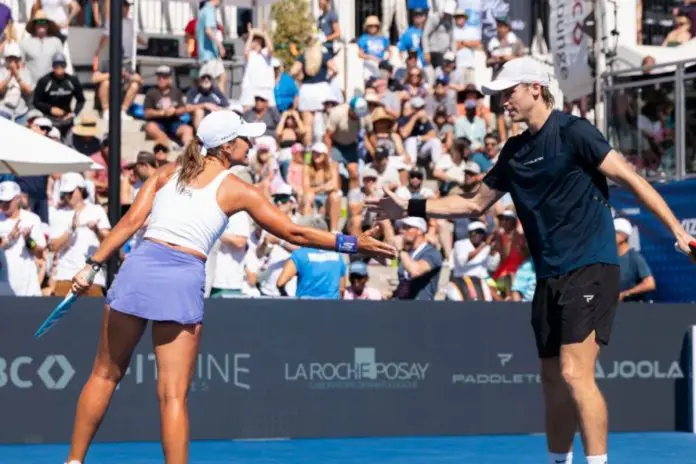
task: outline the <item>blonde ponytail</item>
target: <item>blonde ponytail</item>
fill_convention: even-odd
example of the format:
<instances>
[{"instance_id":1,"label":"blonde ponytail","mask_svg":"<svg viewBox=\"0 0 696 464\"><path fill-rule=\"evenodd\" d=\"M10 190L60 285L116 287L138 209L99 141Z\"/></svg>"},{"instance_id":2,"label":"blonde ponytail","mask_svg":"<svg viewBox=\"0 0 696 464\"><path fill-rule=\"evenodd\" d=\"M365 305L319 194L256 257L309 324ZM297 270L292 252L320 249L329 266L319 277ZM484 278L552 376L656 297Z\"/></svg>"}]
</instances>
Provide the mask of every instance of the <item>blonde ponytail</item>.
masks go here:
<instances>
[{"instance_id":1,"label":"blonde ponytail","mask_svg":"<svg viewBox=\"0 0 696 464\"><path fill-rule=\"evenodd\" d=\"M192 141L188 144L183 153L178 159L177 162L181 167L181 168L178 178L177 187L179 191L183 191L186 186L200 174L204 171L205 159L201 152L202 148L202 142L195 136Z\"/></svg>"}]
</instances>

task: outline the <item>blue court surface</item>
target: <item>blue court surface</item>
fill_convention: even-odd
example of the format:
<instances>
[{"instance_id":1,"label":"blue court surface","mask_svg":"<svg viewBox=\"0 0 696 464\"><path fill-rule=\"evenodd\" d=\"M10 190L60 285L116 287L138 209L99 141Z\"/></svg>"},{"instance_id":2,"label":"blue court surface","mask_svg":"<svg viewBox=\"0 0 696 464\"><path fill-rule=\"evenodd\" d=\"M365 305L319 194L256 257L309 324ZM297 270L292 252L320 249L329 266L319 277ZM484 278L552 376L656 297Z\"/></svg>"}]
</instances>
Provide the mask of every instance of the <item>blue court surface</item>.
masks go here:
<instances>
[{"instance_id":1,"label":"blue court surface","mask_svg":"<svg viewBox=\"0 0 696 464\"><path fill-rule=\"evenodd\" d=\"M485 463L546 464L545 441L542 435L502 436L481 436L413 438L317 439L238 441L202 441L191 443L190 464L306 464L310 463L333 464L414 464ZM619 433L610 435L610 464L696 463L696 435L681 433ZM88 456L88 463L107 464L151 464L163 462L160 446L156 443L112 443L94 445ZM0 445L0 464L63 464L68 449L67 445ZM581 464L586 461L577 451L573 463Z\"/></svg>"}]
</instances>

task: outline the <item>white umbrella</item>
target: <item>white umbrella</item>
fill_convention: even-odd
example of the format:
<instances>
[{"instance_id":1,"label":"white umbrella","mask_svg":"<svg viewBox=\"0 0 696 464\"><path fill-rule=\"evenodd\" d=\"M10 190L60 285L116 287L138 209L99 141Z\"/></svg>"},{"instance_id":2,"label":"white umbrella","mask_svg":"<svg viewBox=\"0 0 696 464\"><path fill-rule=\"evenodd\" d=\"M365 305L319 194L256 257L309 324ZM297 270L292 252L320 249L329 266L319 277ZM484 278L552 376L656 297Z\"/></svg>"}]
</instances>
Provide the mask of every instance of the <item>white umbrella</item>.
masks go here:
<instances>
[{"instance_id":1,"label":"white umbrella","mask_svg":"<svg viewBox=\"0 0 696 464\"><path fill-rule=\"evenodd\" d=\"M55 172L82 172L92 167L92 160L73 149L4 118L0 118L0 135L2 139L0 146L0 174L12 173L19 176L48 175Z\"/></svg>"}]
</instances>

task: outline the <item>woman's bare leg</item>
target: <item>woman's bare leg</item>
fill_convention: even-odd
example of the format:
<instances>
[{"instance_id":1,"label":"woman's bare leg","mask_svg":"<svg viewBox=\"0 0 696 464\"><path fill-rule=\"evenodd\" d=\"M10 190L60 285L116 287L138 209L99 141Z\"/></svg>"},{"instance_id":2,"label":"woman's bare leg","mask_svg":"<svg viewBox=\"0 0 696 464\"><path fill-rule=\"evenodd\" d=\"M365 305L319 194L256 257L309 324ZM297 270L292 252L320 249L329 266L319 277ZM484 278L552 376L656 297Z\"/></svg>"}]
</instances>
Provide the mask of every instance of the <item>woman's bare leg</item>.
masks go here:
<instances>
[{"instance_id":1,"label":"woman's bare leg","mask_svg":"<svg viewBox=\"0 0 696 464\"><path fill-rule=\"evenodd\" d=\"M157 386L157 392L160 404L161 427L162 443L166 464L188 464L189 429L189 422L187 406L187 397L190 383L197 357L202 326L198 324L194 325L183 325L171 322L157 322L153 324L152 336L158 371Z\"/></svg>"},{"instance_id":2,"label":"woman's bare leg","mask_svg":"<svg viewBox=\"0 0 696 464\"><path fill-rule=\"evenodd\" d=\"M147 320L110 310L108 305L104 311L98 350L94 365L90 376L82 390L78 401L76 415L68 461L74 460L82 462L86 455L89 445L98 429L105 415L116 387L128 368L133 350L139 341L147 325Z\"/></svg>"}]
</instances>

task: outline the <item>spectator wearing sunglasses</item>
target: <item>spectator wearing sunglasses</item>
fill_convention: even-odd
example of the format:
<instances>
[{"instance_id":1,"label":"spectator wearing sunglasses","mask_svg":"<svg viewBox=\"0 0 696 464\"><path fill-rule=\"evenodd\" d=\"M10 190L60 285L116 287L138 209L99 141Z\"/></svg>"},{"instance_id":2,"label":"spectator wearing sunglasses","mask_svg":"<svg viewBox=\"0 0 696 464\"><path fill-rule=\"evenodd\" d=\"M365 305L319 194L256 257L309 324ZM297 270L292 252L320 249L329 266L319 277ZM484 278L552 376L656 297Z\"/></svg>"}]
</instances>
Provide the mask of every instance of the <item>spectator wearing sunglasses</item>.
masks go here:
<instances>
[{"instance_id":1,"label":"spectator wearing sunglasses","mask_svg":"<svg viewBox=\"0 0 696 464\"><path fill-rule=\"evenodd\" d=\"M63 51L63 45L61 41L58 37L60 33L57 25L47 17L44 11L39 10L25 28L26 33L20 43L20 47L32 82L36 82L42 77L51 72L53 55Z\"/></svg>"}]
</instances>

